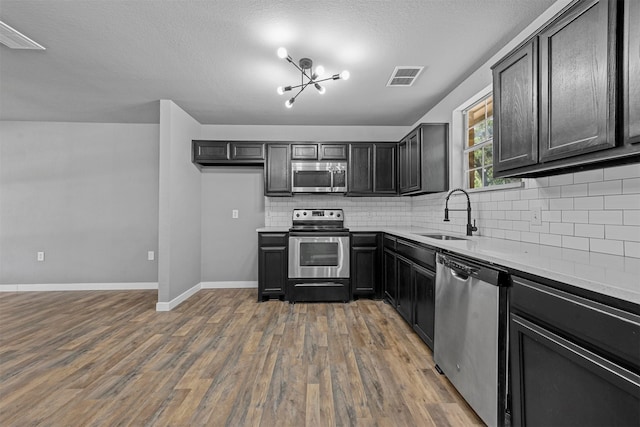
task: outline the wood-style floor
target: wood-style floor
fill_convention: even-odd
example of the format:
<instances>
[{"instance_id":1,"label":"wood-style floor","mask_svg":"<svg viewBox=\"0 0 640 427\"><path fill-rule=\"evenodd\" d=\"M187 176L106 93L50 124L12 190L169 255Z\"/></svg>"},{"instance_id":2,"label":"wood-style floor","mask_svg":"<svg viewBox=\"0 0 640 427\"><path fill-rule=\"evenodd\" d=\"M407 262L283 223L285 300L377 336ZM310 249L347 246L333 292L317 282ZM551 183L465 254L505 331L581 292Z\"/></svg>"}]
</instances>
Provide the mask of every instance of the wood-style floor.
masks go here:
<instances>
[{"instance_id":1,"label":"wood-style floor","mask_svg":"<svg viewBox=\"0 0 640 427\"><path fill-rule=\"evenodd\" d=\"M129 425L136 426L415 426L479 425L483 424L444 377L436 373L431 352L392 308L380 301L361 300L347 304L290 304L278 301L256 303L256 290L202 290L171 312L155 312L156 291L25 292L0 294L0 426L95 426Z\"/></svg>"}]
</instances>

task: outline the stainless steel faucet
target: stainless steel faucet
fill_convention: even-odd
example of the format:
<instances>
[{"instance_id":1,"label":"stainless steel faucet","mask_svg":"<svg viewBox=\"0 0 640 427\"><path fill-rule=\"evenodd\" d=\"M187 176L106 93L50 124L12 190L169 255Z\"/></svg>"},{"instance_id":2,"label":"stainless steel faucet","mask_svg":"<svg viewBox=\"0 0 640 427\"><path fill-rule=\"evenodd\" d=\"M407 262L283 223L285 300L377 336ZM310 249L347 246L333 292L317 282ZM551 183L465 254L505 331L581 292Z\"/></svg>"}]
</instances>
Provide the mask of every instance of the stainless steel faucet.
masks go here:
<instances>
[{"instance_id":1,"label":"stainless steel faucet","mask_svg":"<svg viewBox=\"0 0 640 427\"><path fill-rule=\"evenodd\" d=\"M467 215L466 236L472 236L472 232L478 230L475 220L473 221L473 225L471 225L471 208L470 199L468 193L464 190L460 188L457 188L450 191L447 196L446 199L444 215L444 221L449 223L449 211L464 211L464 209L448 209L448 202L451 195L456 192L460 192L464 193L467 199L467 205L466 212L467 210Z\"/></svg>"}]
</instances>

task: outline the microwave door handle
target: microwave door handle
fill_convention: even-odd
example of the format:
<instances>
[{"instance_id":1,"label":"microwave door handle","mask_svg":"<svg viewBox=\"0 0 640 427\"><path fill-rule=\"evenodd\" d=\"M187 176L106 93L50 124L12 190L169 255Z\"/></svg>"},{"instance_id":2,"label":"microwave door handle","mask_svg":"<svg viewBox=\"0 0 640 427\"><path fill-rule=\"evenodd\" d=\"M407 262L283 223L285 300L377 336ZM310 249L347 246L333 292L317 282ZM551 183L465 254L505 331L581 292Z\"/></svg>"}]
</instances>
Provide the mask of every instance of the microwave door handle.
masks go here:
<instances>
[{"instance_id":1,"label":"microwave door handle","mask_svg":"<svg viewBox=\"0 0 640 427\"><path fill-rule=\"evenodd\" d=\"M334 186L335 170L331 170L330 174L331 180L331 184L330 182L332 192L334 188Z\"/></svg>"}]
</instances>

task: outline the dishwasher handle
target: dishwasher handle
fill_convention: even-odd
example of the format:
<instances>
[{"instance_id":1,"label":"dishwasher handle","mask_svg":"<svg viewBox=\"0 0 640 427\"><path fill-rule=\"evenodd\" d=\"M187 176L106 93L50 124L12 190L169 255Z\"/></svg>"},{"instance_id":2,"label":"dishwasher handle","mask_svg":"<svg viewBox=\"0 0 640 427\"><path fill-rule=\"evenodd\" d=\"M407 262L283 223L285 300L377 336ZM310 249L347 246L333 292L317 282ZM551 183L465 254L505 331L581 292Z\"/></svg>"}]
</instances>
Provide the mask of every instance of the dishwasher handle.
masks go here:
<instances>
[{"instance_id":1,"label":"dishwasher handle","mask_svg":"<svg viewBox=\"0 0 640 427\"><path fill-rule=\"evenodd\" d=\"M452 257L453 256L442 254L438 254L437 259L437 263L441 264L445 267L450 269L452 274L457 279L463 281L470 277L476 278L495 286L501 286L501 282L505 281L500 279L500 275L505 273L498 269L474 262Z\"/></svg>"},{"instance_id":2,"label":"dishwasher handle","mask_svg":"<svg viewBox=\"0 0 640 427\"><path fill-rule=\"evenodd\" d=\"M455 276L460 278L464 280L469 276L474 276L478 274L478 269L468 265L463 264L457 261L455 261L447 257L441 256L439 260L444 266L451 269ZM460 276L465 276L464 279Z\"/></svg>"}]
</instances>

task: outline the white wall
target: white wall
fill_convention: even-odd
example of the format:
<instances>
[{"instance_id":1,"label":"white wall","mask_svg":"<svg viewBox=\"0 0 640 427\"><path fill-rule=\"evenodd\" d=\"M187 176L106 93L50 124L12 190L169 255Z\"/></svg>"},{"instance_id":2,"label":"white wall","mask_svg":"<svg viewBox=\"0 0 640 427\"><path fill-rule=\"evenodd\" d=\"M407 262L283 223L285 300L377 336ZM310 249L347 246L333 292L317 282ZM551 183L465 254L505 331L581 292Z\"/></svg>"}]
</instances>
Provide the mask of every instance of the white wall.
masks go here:
<instances>
[{"instance_id":1,"label":"white wall","mask_svg":"<svg viewBox=\"0 0 640 427\"><path fill-rule=\"evenodd\" d=\"M0 268L0 284L9 285L33 284L144 283L157 282L157 262L147 260L147 251L158 251L158 126L146 124L62 123L38 122L0 122ZM45 262L36 261L37 251L45 251Z\"/></svg>"},{"instance_id":2,"label":"white wall","mask_svg":"<svg viewBox=\"0 0 640 427\"><path fill-rule=\"evenodd\" d=\"M201 173L191 161L191 140L199 138L201 125L174 103L169 100L160 100L159 210L159 244L158 299L159 304L168 304L185 293L198 286L201 281ZM170 309L166 305L162 309Z\"/></svg>"}]
</instances>

